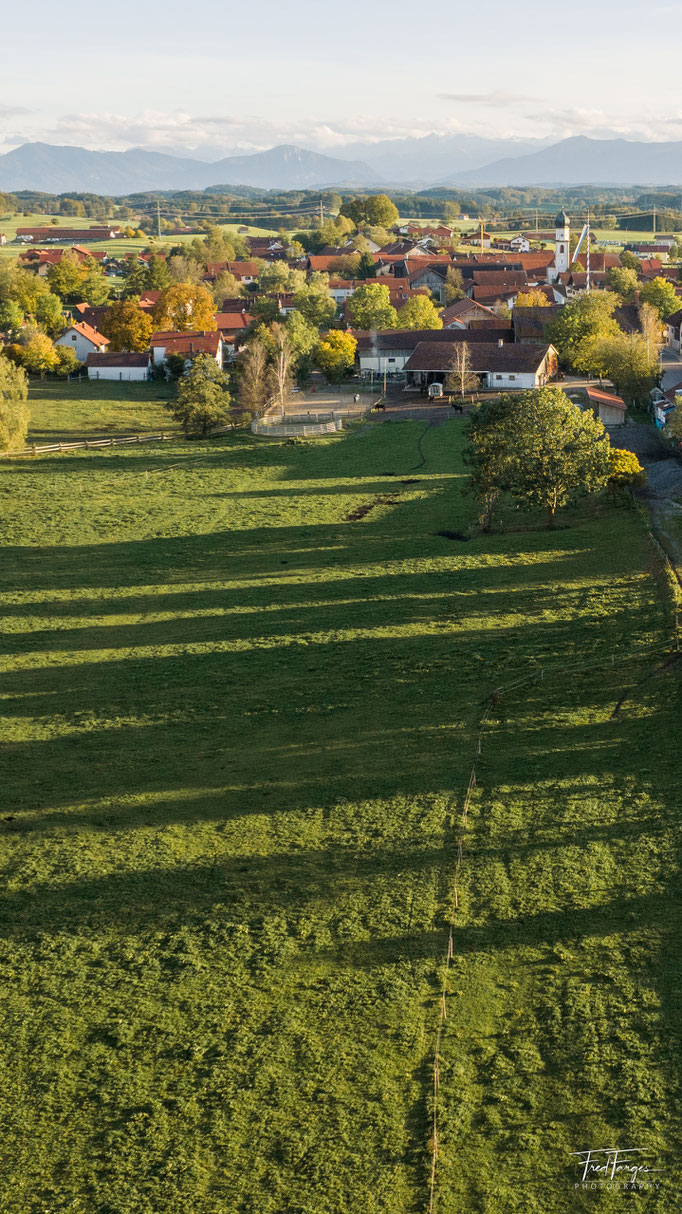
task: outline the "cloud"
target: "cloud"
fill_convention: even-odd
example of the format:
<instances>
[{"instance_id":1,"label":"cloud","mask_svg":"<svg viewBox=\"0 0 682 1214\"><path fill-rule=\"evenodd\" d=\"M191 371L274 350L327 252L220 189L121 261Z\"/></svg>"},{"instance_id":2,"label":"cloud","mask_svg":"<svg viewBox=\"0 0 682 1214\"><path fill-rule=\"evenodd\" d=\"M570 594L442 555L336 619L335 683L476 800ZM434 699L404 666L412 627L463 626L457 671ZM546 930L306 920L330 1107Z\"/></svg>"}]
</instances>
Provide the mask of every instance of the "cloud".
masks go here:
<instances>
[{"instance_id":1,"label":"cloud","mask_svg":"<svg viewBox=\"0 0 682 1214\"><path fill-rule=\"evenodd\" d=\"M537 97L501 90L496 90L486 93L440 93L436 96L441 100L453 101L457 103L479 105L494 108L528 103L538 101Z\"/></svg>"},{"instance_id":2,"label":"cloud","mask_svg":"<svg viewBox=\"0 0 682 1214\"><path fill-rule=\"evenodd\" d=\"M369 155L368 144L434 135L464 135L511 140L532 138L546 143L581 134L595 138L660 139L682 138L682 117L668 111L664 116L651 112L612 115L600 109L552 107L518 93L499 90L487 93L440 94L441 98L482 108L468 111L466 120L444 106L442 115L403 115L383 119L371 114L313 119L276 119L248 113L191 114L182 110L171 112L148 109L132 115L111 111L88 110L64 114L54 119L22 107L0 106L0 118L5 117L5 129L0 136L0 152L30 140L41 140L55 144L71 144L97 150L122 150L135 147L214 162L227 155L260 151L284 142L331 154L357 156Z\"/></svg>"},{"instance_id":3,"label":"cloud","mask_svg":"<svg viewBox=\"0 0 682 1214\"><path fill-rule=\"evenodd\" d=\"M0 119L4 119L24 115L26 115L35 112L26 107L13 105L7 105L0 103Z\"/></svg>"},{"instance_id":4,"label":"cloud","mask_svg":"<svg viewBox=\"0 0 682 1214\"><path fill-rule=\"evenodd\" d=\"M462 133L465 129L462 123L453 119L436 122L431 118L401 118L378 121L374 116L353 116L334 119L275 121L253 114L191 115L182 111L172 113L148 110L133 116L112 112L87 111L65 114L49 127L31 136L51 142L81 145L92 149L123 150L132 147L142 147L168 153L192 153L198 158L210 160L227 154L263 150L279 143L293 143L313 150L333 152L357 141L373 143L386 140L425 136L436 130L442 134Z\"/></svg>"}]
</instances>

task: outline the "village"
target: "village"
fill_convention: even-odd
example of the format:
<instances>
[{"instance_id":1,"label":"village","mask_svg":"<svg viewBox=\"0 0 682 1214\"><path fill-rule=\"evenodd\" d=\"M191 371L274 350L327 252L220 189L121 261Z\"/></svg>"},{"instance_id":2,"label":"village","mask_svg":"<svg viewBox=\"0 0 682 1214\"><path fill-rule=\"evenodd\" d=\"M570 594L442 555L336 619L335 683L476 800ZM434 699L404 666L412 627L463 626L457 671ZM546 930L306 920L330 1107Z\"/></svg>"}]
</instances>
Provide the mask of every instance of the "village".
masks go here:
<instances>
[{"instance_id":1,"label":"village","mask_svg":"<svg viewBox=\"0 0 682 1214\"><path fill-rule=\"evenodd\" d=\"M385 195L356 200L326 221L326 235L338 241L308 253L288 235L264 236L216 226L189 245L158 245L124 258L115 252L121 225L16 228L16 261L5 259L0 270L0 321L4 330L4 354L31 373L130 383L183 374L198 356L209 357L228 378L234 406L241 398L243 419L315 406L315 393L330 385L381 392L390 404L469 407L490 393L529 390L558 381L609 427L625 424L628 406L648 409L660 430L670 423L681 387L680 348L682 284L672 236L614 251L598 243L588 221L575 228L564 210L556 215L553 227L500 240L481 223L464 233L449 225L403 222ZM285 365L276 383L266 373L276 332ZM260 378L253 379L252 346L266 346ZM568 336L570 316L580 326L582 349ZM110 248L89 248L107 241Z\"/></svg>"}]
</instances>

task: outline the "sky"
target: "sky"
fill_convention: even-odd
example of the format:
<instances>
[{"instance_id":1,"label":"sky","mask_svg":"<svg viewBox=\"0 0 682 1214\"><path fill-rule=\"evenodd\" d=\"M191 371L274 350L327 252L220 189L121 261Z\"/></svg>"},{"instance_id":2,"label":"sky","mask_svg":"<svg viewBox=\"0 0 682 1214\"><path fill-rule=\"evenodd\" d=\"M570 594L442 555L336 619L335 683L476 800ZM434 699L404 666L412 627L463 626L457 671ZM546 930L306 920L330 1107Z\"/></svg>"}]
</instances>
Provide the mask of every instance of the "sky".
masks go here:
<instances>
[{"instance_id":1,"label":"sky","mask_svg":"<svg viewBox=\"0 0 682 1214\"><path fill-rule=\"evenodd\" d=\"M643 17L640 0L573 0L569 6L522 0L510 7L506 0L432 0L423 8L405 0L348 0L335 5L317 0L263 0L252 6L205 0L195 8L184 0L118 0L114 7L73 0L66 10L49 0L26 0L3 11L0 83L0 153L32 140L118 150L139 145L172 152L192 150L201 157L266 148L284 142L340 155L352 143L428 134L468 133L492 137L557 139L576 134L662 140L682 138L682 99L674 68L682 53L681 4L652 1ZM661 51L670 70L656 72L653 64Z\"/></svg>"}]
</instances>

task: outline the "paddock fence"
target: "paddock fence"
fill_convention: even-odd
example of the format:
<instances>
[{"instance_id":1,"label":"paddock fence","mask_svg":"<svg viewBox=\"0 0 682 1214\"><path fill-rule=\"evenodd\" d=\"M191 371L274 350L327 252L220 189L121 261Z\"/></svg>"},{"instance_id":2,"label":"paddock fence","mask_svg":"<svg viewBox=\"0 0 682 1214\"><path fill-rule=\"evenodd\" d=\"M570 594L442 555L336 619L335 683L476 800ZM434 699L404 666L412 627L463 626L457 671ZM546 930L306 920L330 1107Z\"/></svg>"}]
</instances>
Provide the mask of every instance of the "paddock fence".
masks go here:
<instances>
[{"instance_id":1,"label":"paddock fence","mask_svg":"<svg viewBox=\"0 0 682 1214\"><path fill-rule=\"evenodd\" d=\"M112 437L79 440L74 442L59 442L51 444L32 445L22 449L0 452L0 458L31 457L51 453L61 453L81 449L95 449L115 446L136 444L155 441L165 441L180 438L178 434L160 433L140 434L128 436Z\"/></svg>"}]
</instances>

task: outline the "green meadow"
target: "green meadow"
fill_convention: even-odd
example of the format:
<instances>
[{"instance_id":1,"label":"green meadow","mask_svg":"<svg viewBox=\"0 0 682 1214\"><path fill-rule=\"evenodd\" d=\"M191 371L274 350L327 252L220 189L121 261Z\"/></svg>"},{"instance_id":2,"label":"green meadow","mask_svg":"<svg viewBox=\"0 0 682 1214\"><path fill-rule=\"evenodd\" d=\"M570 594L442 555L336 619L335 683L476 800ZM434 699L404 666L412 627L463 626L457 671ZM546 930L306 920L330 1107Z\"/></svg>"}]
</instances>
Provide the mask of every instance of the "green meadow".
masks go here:
<instances>
[{"instance_id":1,"label":"green meadow","mask_svg":"<svg viewBox=\"0 0 682 1214\"><path fill-rule=\"evenodd\" d=\"M6 1214L421 1214L430 1206L434 1055L463 796L474 760L479 778L466 829L441 1046L435 1208L440 1214L616 1210L624 1194L578 1190L574 1151L616 1145L647 1148L662 1187L636 1194L638 1210L667 1212L676 1207L680 1061L679 666L671 654L671 591L639 512L596 500L569 509L551 532L540 519L509 510L506 532L477 536L462 463L463 423L429 427L413 422L360 425L328 440L277 444L241 432L224 440L80 452L0 465L3 511L4 739L0 922L0 1209ZM494 703L477 756L479 724L492 690L512 684Z\"/></svg>"},{"instance_id":2,"label":"green meadow","mask_svg":"<svg viewBox=\"0 0 682 1214\"><path fill-rule=\"evenodd\" d=\"M30 416L28 443L37 445L124 434L145 433L178 433L179 427L163 404L174 396L174 388L163 383L147 382L91 381L85 377L79 380L31 379L29 396Z\"/></svg>"}]
</instances>

